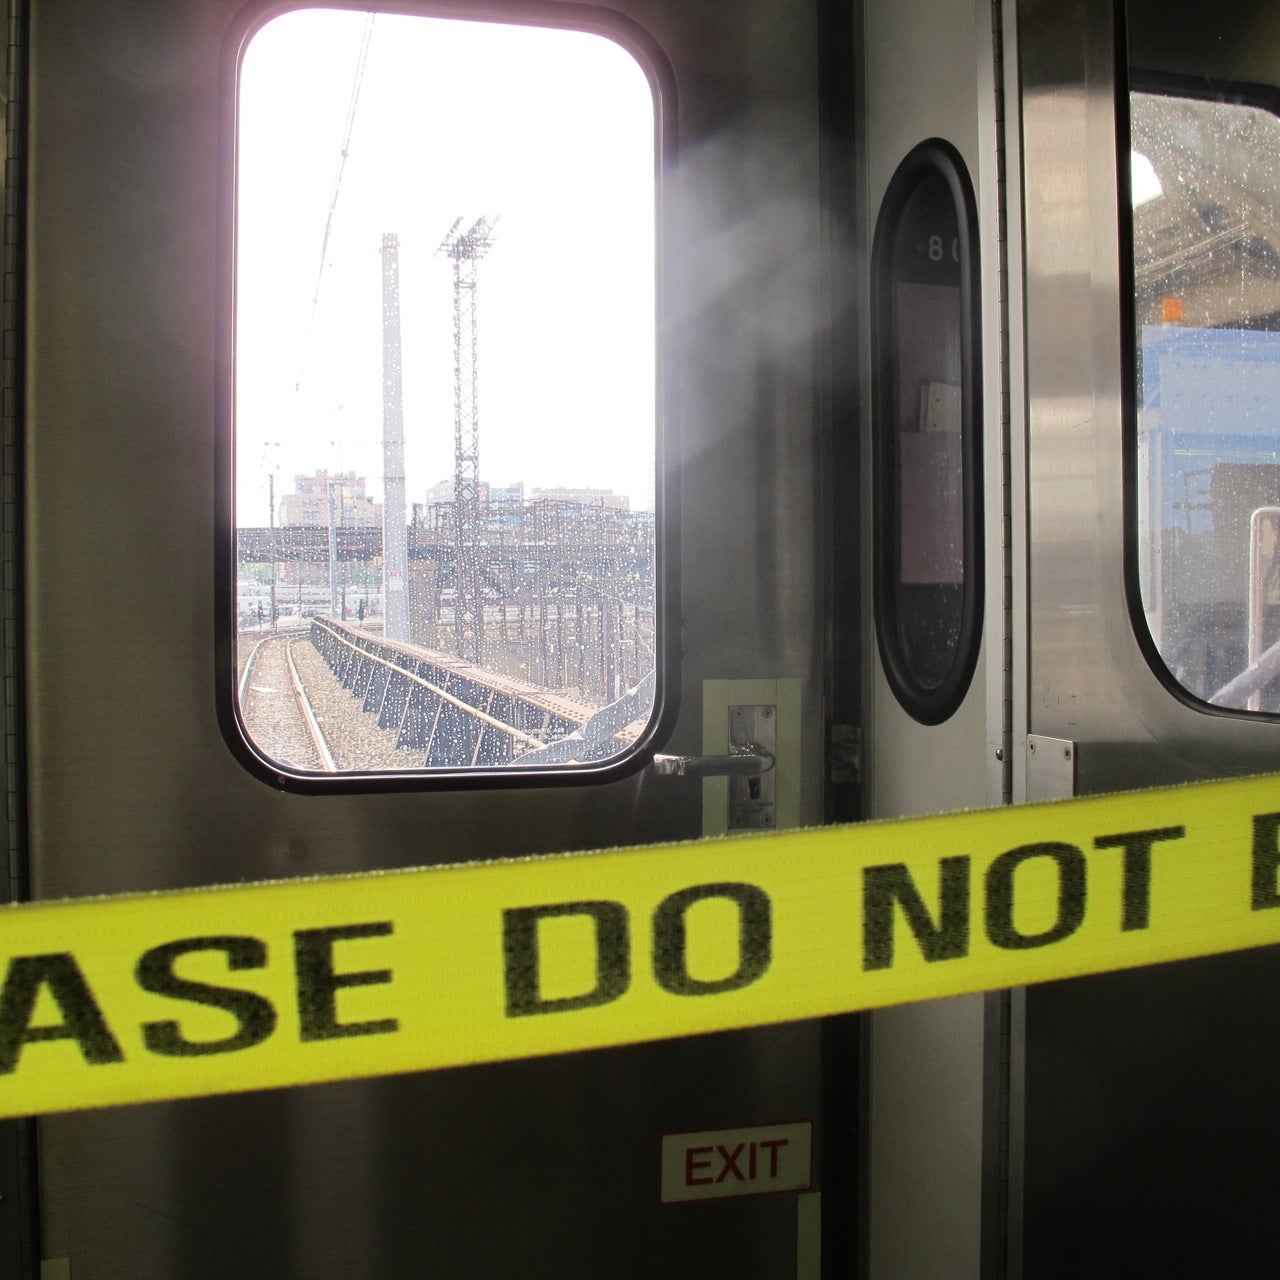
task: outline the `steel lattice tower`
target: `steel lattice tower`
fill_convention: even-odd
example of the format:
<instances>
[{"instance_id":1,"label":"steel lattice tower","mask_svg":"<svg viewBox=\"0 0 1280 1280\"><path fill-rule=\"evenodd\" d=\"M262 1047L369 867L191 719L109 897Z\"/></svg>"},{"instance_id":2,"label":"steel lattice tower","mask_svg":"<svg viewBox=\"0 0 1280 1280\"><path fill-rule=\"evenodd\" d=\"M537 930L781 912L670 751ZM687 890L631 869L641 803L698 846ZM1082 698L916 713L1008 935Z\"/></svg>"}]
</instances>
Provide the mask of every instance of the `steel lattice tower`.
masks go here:
<instances>
[{"instance_id":1,"label":"steel lattice tower","mask_svg":"<svg viewBox=\"0 0 1280 1280\"><path fill-rule=\"evenodd\" d=\"M477 262L492 249L497 218L480 217L466 232L458 231L463 218L456 219L437 250L453 261L454 307L455 445L454 500L456 528L455 638L458 655L475 666L481 661L483 637L483 552L480 501L478 387Z\"/></svg>"}]
</instances>

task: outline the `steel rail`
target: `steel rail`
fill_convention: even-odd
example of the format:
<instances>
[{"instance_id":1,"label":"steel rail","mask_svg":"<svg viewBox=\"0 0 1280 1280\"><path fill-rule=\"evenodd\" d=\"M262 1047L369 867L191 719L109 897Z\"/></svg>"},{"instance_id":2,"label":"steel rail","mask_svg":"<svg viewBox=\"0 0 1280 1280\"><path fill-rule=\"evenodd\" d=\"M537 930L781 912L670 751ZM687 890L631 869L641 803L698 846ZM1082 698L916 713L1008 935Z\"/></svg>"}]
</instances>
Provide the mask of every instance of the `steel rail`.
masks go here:
<instances>
[{"instance_id":1,"label":"steel rail","mask_svg":"<svg viewBox=\"0 0 1280 1280\"><path fill-rule=\"evenodd\" d=\"M317 718L292 655L292 645L298 637L288 637L286 641L286 656L290 677L299 708L305 721L323 768L327 772L334 773L338 772L338 766L331 752L326 738Z\"/></svg>"},{"instance_id":2,"label":"steel rail","mask_svg":"<svg viewBox=\"0 0 1280 1280\"><path fill-rule=\"evenodd\" d=\"M261 638L255 643L246 661L237 689L238 704L242 710L247 706L247 695L251 678L261 651L269 641L286 641L285 654L297 706L303 718L324 771L332 773L338 772L338 767L306 693L304 685L291 653L292 642L300 637L277 634L272 634Z\"/></svg>"},{"instance_id":3,"label":"steel rail","mask_svg":"<svg viewBox=\"0 0 1280 1280\"><path fill-rule=\"evenodd\" d=\"M259 652L270 636L264 636L256 642L247 659L237 687L238 706L243 709L246 705L246 697L250 680Z\"/></svg>"}]
</instances>

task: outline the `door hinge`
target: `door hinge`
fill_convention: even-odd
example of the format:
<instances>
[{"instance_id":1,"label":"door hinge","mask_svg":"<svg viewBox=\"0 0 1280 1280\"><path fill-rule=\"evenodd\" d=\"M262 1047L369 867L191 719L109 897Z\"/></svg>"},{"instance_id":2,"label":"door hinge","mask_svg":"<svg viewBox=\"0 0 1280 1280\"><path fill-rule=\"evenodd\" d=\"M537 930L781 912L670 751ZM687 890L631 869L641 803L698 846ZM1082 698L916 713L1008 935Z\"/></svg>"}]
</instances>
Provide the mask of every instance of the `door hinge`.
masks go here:
<instances>
[{"instance_id":1,"label":"door hinge","mask_svg":"<svg viewBox=\"0 0 1280 1280\"><path fill-rule=\"evenodd\" d=\"M829 738L828 770L829 780L832 785L856 785L862 782L862 737L860 727L852 724L831 724Z\"/></svg>"}]
</instances>

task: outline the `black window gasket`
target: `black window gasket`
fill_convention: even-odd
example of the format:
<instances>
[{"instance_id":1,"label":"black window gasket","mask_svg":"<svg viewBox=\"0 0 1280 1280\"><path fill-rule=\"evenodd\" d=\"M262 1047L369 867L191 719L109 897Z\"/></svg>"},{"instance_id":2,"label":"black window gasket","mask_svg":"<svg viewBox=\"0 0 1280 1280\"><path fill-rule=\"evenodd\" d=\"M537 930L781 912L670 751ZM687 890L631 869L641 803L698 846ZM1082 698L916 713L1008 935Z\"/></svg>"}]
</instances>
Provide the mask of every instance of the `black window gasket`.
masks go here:
<instances>
[{"instance_id":1,"label":"black window gasket","mask_svg":"<svg viewBox=\"0 0 1280 1280\"><path fill-rule=\"evenodd\" d=\"M675 260L674 209L666 191L676 167L676 83L673 68L658 42L640 24L615 11L570 0L423 0L379 0L378 12L595 34L613 41L632 56L650 83L654 106L655 350L656 401L654 498L655 620L654 624L655 686L651 713L644 729L623 755L594 764L427 768L404 772L313 773L289 770L254 746L242 724L237 696L236 642L237 526L235 516L235 236L240 63L249 41L268 21L293 11L311 9L371 10L346 0L253 0L230 25L221 48L220 87L214 470L214 629L216 711L222 735L233 755L251 773L276 789L303 794L348 794L607 784L642 770L674 729L679 707L680 531L678 404L675 371L679 327L671 313L678 271Z\"/></svg>"},{"instance_id":2,"label":"black window gasket","mask_svg":"<svg viewBox=\"0 0 1280 1280\"><path fill-rule=\"evenodd\" d=\"M976 667L982 634L984 575L981 535L983 517L980 280L976 203L966 166L957 149L941 138L922 141L903 159L885 191L876 225L871 262L873 605L878 646L885 675L899 703L917 722L939 725L956 712L968 690ZM902 549L900 500L902 468L895 403L898 391L897 302L893 271L899 255L902 219L911 198L928 178L940 178L949 192L956 216L960 273L960 322L962 513L963 576L961 584L959 629L950 664L939 683L930 686L920 679L908 657L899 592Z\"/></svg>"}]
</instances>

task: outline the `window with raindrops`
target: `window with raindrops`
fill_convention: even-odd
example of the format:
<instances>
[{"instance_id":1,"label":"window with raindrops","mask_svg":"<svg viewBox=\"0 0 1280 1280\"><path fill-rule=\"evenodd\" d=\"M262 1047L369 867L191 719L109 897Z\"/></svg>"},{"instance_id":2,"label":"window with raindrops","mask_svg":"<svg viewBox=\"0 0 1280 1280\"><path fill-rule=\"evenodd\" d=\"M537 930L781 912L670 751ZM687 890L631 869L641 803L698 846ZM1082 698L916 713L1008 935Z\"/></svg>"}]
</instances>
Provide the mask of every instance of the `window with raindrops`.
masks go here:
<instances>
[{"instance_id":1,"label":"window with raindrops","mask_svg":"<svg viewBox=\"0 0 1280 1280\"><path fill-rule=\"evenodd\" d=\"M655 204L660 158L654 78L633 52L602 32L325 8L292 10L261 25L245 43L238 71L235 175L234 464L236 719L252 751L272 768L303 776L595 768L631 754L654 719L659 644Z\"/></svg>"},{"instance_id":2,"label":"window with raindrops","mask_svg":"<svg viewBox=\"0 0 1280 1280\"><path fill-rule=\"evenodd\" d=\"M1198 84L1130 94L1130 156L1135 326L1134 523L1142 610L1152 641L1171 677L1189 693L1213 706L1243 712L1280 713L1280 118L1269 108L1243 100L1227 86Z\"/></svg>"}]
</instances>

